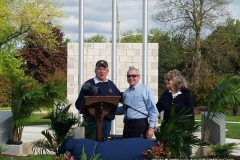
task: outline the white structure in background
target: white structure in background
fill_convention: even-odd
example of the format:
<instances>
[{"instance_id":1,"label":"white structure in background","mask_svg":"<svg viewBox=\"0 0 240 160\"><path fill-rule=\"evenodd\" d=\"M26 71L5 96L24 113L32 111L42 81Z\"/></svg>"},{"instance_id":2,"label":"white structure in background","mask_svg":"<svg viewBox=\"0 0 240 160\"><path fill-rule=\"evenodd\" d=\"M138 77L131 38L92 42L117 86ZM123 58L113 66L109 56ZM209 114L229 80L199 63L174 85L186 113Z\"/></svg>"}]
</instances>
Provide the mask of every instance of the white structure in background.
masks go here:
<instances>
[{"instance_id":1,"label":"white structure in background","mask_svg":"<svg viewBox=\"0 0 240 160\"><path fill-rule=\"evenodd\" d=\"M148 30L148 0L143 0L142 3L142 29L143 27L142 36L142 65L142 83L147 85L148 81L148 76L147 72L148 64L147 66L148 58ZM80 56L78 57L80 64L80 68L78 71L78 91L80 92L81 87L83 83L84 72L83 68L84 56L85 52L84 51L84 0L80 0L79 3L79 50ZM111 56L112 68L112 80L115 84L116 82L116 56L117 26L117 0L112 0L112 44L111 42L112 48L111 47L112 52ZM111 133L114 134L116 129L115 126L115 119L112 124L112 129ZM80 121L82 121L82 117L80 117Z\"/></svg>"},{"instance_id":2,"label":"white structure in background","mask_svg":"<svg viewBox=\"0 0 240 160\"><path fill-rule=\"evenodd\" d=\"M116 80L115 84L121 91L125 91L125 89L130 86L127 82L126 76L129 66L133 66L137 68L142 72L142 63L143 59L142 54L142 43L123 43L121 44L117 44L116 67ZM83 74L84 72L83 82L95 76L95 72L94 71L96 62L101 59L105 60L109 63L109 67L110 71L107 78L111 80L112 74L112 50L112 43L84 43L84 63ZM75 102L78 96L79 91L78 90L78 78L79 66L81 66L78 59L79 57L79 48L78 50L79 44L77 43L68 43L68 63L67 76L67 97L72 105L70 109L73 112L77 114L78 113L75 107ZM156 102L158 97L158 43L148 43L148 69L147 71L148 75L147 80L148 78L148 86L152 89ZM116 116L116 134L122 134L123 124L123 116ZM140 80L142 83L142 75Z\"/></svg>"}]
</instances>

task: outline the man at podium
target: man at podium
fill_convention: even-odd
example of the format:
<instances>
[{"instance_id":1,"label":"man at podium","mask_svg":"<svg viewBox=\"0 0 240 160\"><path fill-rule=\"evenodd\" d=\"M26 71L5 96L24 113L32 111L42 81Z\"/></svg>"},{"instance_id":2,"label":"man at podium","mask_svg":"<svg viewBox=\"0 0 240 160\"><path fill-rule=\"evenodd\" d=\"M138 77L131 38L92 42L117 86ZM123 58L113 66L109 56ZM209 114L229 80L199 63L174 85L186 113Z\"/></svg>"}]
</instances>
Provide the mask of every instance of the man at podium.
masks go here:
<instances>
[{"instance_id":1,"label":"man at podium","mask_svg":"<svg viewBox=\"0 0 240 160\"><path fill-rule=\"evenodd\" d=\"M104 60L100 60L96 63L95 70L95 77L88 80L83 84L78 97L75 104L76 108L80 111L81 109L84 96L121 96L121 92L119 90L113 82L107 78L108 72L109 74L108 63ZM90 125L85 126L85 132L89 131L93 132L92 137L85 137L88 138L93 138L93 140L96 136L96 122L94 118L94 116L89 113L83 115L84 122L89 121L87 122L91 121ZM111 125L111 121L115 119L115 115L113 114L107 114L106 116L105 114L102 124L102 135L105 136L110 135Z\"/></svg>"}]
</instances>

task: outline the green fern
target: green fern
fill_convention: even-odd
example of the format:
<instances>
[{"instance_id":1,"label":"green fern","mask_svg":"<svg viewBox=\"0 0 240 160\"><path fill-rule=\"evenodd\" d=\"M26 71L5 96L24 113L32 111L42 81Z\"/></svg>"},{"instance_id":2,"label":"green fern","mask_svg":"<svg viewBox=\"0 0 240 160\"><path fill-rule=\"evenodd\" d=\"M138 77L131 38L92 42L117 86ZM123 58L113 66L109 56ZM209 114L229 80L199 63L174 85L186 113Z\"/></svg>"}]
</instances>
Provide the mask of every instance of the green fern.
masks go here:
<instances>
[{"instance_id":1,"label":"green fern","mask_svg":"<svg viewBox=\"0 0 240 160\"><path fill-rule=\"evenodd\" d=\"M201 142L199 138L195 135L193 133L199 130L199 126L193 119L193 115L189 113L189 109L176 110L176 108L174 105L171 109L170 118L167 120L163 120L160 127L157 127L154 132L157 140L162 143L166 144L166 149L167 151L171 151L171 153L174 158L178 158L182 155L186 155L190 154L189 149L185 146L192 145L201 145Z\"/></svg>"},{"instance_id":2,"label":"green fern","mask_svg":"<svg viewBox=\"0 0 240 160\"><path fill-rule=\"evenodd\" d=\"M87 156L84 150L84 146L82 149L82 155L80 156L80 160L87 160Z\"/></svg>"},{"instance_id":3,"label":"green fern","mask_svg":"<svg viewBox=\"0 0 240 160\"><path fill-rule=\"evenodd\" d=\"M239 144L235 143L227 143L223 145L220 145L219 143L215 145L210 145L210 147L212 150L212 151L217 157L222 158L226 158L230 156L234 151L234 150L239 148L236 146Z\"/></svg>"},{"instance_id":4,"label":"green fern","mask_svg":"<svg viewBox=\"0 0 240 160\"><path fill-rule=\"evenodd\" d=\"M70 130L72 126L78 123L78 119L72 114L68 112L71 105L69 103L69 105L62 109L61 110L57 109L51 113L49 117L51 121L50 127L51 127L52 132L51 132L48 130L43 131L41 132L44 136L45 138L38 141L34 144L33 149L35 151L39 153L40 154L44 154L44 152L48 154L51 154L51 152L54 152L56 156L59 156L59 150L64 140L69 136L70 136L69 130ZM40 149L40 153L39 151Z\"/></svg>"},{"instance_id":5,"label":"green fern","mask_svg":"<svg viewBox=\"0 0 240 160\"><path fill-rule=\"evenodd\" d=\"M80 160L87 160L87 156L84 150L84 146L82 149L82 155L80 156ZM101 160L99 158L101 154L99 154L95 155L92 159L91 157L91 160Z\"/></svg>"}]
</instances>

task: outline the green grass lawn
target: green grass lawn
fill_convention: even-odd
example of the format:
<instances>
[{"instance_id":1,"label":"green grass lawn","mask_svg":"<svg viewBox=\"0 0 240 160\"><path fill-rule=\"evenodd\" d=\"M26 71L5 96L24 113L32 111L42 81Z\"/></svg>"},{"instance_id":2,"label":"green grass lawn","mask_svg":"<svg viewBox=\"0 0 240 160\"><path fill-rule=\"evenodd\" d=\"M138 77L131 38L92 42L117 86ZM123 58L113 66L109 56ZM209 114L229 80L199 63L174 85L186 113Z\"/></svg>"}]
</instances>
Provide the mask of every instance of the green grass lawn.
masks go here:
<instances>
[{"instance_id":1,"label":"green grass lawn","mask_svg":"<svg viewBox=\"0 0 240 160\"><path fill-rule=\"evenodd\" d=\"M48 115L47 114L46 112L42 113L35 113L31 115L29 120L26 122L26 126L37 125L43 125L48 124L50 123L50 119L44 118ZM0 112L1 110L4 111L9 110L10 112L11 108L9 107L0 107Z\"/></svg>"},{"instance_id":2,"label":"green grass lawn","mask_svg":"<svg viewBox=\"0 0 240 160\"><path fill-rule=\"evenodd\" d=\"M240 123L226 123L226 130L227 128L226 134L226 138L240 139ZM198 121L200 125L202 124L200 123L202 122ZM239 121L240 120L236 121L239 122ZM239 117L240 119L240 116L238 116Z\"/></svg>"},{"instance_id":3,"label":"green grass lawn","mask_svg":"<svg viewBox=\"0 0 240 160\"><path fill-rule=\"evenodd\" d=\"M226 121L240 122L240 116L238 115L239 116L225 115L226 117ZM198 120L202 119L201 118L201 115L195 115L195 119Z\"/></svg>"},{"instance_id":4,"label":"green grass lawn","mask_svg":"<svg viewBox=\"0 0 240 160\"><path fill-rule=\"evenodd\" d=\"M0 107L0 111L3 110L11 110L11 108L9 107Z\"/></svg>"},{"instance_id":5,"label":"green grass lawn","mask_svg":"<svg viewBox=\"0 0 240 160\"><path fill-rule=\"evenodd\" d=\"M46 119L45 117L49 114L45 113L39 114L40 113L36 114L32 114L29 120L26 125L28 126L35 125L42 125L49 124L50 123L50 119Z\"/></svg>"},{"instance_id":6,"label":"green grass lawn","mask_svg":"<svg viewBox=\"0 0 240 160\"><path fill-rule=\"evenodd\" d=\"M230 123L226 123L226 129L229 131L226 131L226 138L240 139L240 124L238 123L239 124Z\"/></svg>"},{"instance_id":7,"label":"green grass lawn","mask_svg":"<svg viewBox=\"0 0 240 160\"><path fill-rule=\"evenodd\" d=\"M226 129L229 131L226 131L226 138L240 139L240 123L228 123L229 122L240 122L240 116L238 116L226 115L226 119L227 123L226 123ZM200 119L201 121L201 115L195 115L195 119L198 120L198 124L202 125L201 124ZM158 123L161 124L162 120L159 120Z\"/></svg>"}]
</instances>

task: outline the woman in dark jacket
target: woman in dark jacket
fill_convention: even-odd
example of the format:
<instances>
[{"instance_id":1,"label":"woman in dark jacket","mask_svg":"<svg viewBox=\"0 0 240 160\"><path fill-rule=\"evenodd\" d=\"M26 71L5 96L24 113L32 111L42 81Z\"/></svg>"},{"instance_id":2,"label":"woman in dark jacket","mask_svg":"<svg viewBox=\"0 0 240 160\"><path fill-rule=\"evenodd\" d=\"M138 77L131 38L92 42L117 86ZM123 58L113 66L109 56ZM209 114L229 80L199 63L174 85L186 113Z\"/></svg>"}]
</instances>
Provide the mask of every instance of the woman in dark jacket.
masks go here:
<instances>
[{"instance_id":1,"label":"woman in dark jacket","mask_svg":"<svg viewBox=\"0 0 240 160\"><path fill-rule=\"evenodd\" d=\"M180 110L184 108L188 108L190 109L189 114L193 114L194 116L194 106L192 98L190 92L191 91L187 89L187 83L185 79L179 71L175 69L175 70L170 71L165 75L165 79L166 87L168 90L163 93L161 97L158 101L157 104L157 108L159 112L164 111L164 118L162 119L166 120L169 119L170 113L172 106L176 105L176 110Z\"/></svg>"},{"instance_id":2,"label":"woman in dark jacket","mask_svg":"<svg viewBox=\"0 0 240 160\"><path fill-rule=\"evenodd\" d=\"M175 106L175 110L176 112L181 110L184 109L189 109L189 114L192 114L193 121L194 119L194 106L192 98L190 92L191 91L187 89L187 83L185 79L179 71L175 69L175 70L170 71L165 75L165 79L166 87L168 90L164 92L159 100L158 99L157 105L156 105L159 112L164 111L164 115L163 118L164 120L168 120L170 117L171 108L174 106ZM190 149L190 145L186 146ZM190 155L188 155L188 159L190 159Z\"/></svg>"}]
</instances>

